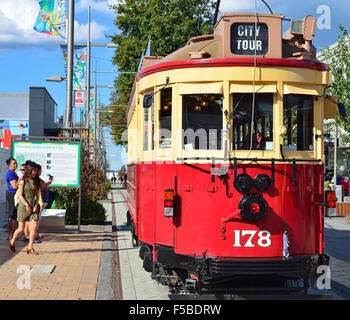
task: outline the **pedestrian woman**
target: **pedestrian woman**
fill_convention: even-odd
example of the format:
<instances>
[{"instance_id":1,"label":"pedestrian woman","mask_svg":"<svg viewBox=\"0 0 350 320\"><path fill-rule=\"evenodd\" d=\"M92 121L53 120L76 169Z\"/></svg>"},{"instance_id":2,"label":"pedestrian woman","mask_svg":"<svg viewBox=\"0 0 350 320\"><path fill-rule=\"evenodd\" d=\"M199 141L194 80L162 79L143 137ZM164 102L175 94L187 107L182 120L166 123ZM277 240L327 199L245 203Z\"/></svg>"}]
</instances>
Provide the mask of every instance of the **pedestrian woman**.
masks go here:
<instances>
[{"instance_id":1,"label":"pedestrian woman","mask_svg":"<svg viewBox=\"0 0 350 320\"><path fill-rule=\"evenodd\" d=\"M6 160L6 164L7 164L9 169L6 175L6 179L7 187L6 196L8 204L8 226L9 240L13 238L13 235L16 228L17 210L14 203L14 198L18 185L18 180L19 178L15 171L16 171L17 167L17 161L13 158L8 158L10 159Z\"/></svg>"},{"instance_id":2,"label":"pedestrian woman","mask_svg":"<svg viewBox=\"0 0 350 320\"><path fill-rule=\"evenodd\" d=\"M39 186L36 180L38 170L34 162L30 162L27 164L26 162L26 169L22 178L18 185L18 190L20 202L17 211L17 215L18 227L9 243L11 251L16 252L15 245L16 241L23 231L24 231L25 223L29 221L30 236L27 251L28 254L37 254L37 252L33 249L33 245L37 228L38 219L39 217L40 207L38 203L39 201Z\"/></svg>"},{"instance_id":3,"label":"pedestrian woman","mask_svg":"<svg viewBox=\"0 0 350 320\"><path fill-rule=\"evenodd\" d=\"M48 191L47 187L52 183L52 179L50 179L46 182L40 178L42 171L42 166L30 160L27 160L25 165L30 163L36 166L38 170L38 173L35 179L40 188L41 200L39 197L39 202L41 209L39 214L38 227L39 228L40 221L42 212L45 208L47 206L48 200ZM29 242L29 233L30 235L29 227L29 223L28 221L25 225L24 233L25 235L25 241ZM38 233L38 230L35 237L34 243L42 243L41 239L44 237Z\"/></svg>"}]
</instances>

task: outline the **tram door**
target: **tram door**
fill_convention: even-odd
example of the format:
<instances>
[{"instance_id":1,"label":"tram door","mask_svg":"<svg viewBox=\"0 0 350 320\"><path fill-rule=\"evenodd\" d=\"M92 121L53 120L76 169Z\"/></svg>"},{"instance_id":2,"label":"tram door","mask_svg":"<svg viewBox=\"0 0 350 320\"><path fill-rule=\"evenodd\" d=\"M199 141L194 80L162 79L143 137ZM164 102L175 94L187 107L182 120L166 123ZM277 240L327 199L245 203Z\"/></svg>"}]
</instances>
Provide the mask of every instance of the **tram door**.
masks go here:
<instances>
[{"instance_id":1,"label":"tram door","mask_svg":"<svg viewBox=\"0 0 350 320\"><path fill-rule=\"evenodd\" d=\"M172 158L172 151L174 147L172 139L172 127L173 123L172 118L173 109L172 106L177 104L173 100L173 89L171 86L161 90L159 96L157 94L156 103L159 107L155 112L156 124L157 128L155 134L154 140L155 146L155 175L156 179L155 184L155 188L156 192L154 201L155 205L155 243L166 246L173 247L174 245L174 228L173 217L166 216L164 208L164 198L165 190L175 190L175 183L176 170L174 162Z\"/></svg>"},{"instance_id":2,"label":"tram door","mask_svg":"<svg viewBox=\"0 0 350 320\"><path fill-rule=\"evenodd\" d=\"M139 202L139 219L138 232L140 241L150 244L153 244L154 232L154 208L155 186L155 165L152 159L152 151L154 150L154 146L152 132L154 105L153 98L152 103L149 107L142 106L140 117L141 147L141 153L142 155L140 163L140 167L138 172ZM148 92L143 95L149 94L153 94L153 92Z\"/></svg>"}]
</instances>

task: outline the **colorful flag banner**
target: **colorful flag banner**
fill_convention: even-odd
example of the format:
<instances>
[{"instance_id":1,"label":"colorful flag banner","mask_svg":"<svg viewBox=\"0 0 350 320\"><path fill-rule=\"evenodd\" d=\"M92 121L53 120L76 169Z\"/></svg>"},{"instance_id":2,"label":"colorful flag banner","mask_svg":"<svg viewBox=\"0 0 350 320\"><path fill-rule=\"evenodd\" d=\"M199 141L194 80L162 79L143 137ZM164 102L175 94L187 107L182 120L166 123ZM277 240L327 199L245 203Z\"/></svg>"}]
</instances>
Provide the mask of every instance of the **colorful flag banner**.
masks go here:
<instances>
[{"instance_id":1,"label":"colorful flag banner","mask_svg":"<svg viewBox=\"0 0 350 320\"><path fill-rule=\"evenodd\" d=\"M64 40L66 37L66 0L38 0L40 7L40 11L33 29L39 32L62 37Z\"/></svg>"},{"instance_id":2,"label":"colorful flag banner","mask_svg":"<svg viewBox=\"0 0 350 320\"><path fill-rule=\"evenodd\" d=\"M90 129L93 134L94 132L94 93L90 93Z\"/></svg>"},{"instance_id":3,"label":"colorful flag banner","mask_svg":"<svg viewBox=\"0 0 350 320\"><path fill-rule=\"evenodd\" d=\"M85 90L86 88L86 82L87 54L87 47L85 46L74 46L73 61L73 90ZM65 68L66 74L67 76L67 62L68 52L67 45L61 45L62 50L65 64Z\"/></svg>"}]
</instances>

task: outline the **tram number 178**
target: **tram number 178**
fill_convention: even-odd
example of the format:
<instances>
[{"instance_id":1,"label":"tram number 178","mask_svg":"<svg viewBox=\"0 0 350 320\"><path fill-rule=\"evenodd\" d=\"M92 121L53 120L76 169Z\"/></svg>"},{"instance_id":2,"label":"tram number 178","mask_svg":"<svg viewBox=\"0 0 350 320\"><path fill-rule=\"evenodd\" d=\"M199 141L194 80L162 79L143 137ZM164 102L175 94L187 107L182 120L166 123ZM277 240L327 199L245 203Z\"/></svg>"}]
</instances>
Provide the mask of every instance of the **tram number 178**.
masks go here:
<instances>
[{"instance_id":1,"label":"tram number 178","mask_svg":"<svg viewBox=\"0 0 350 320\"><path fill-rule=\"evenodd\" d=\"M252 248L256 246L256 245L262 247L269 247L271 244L271 234L269 231L263 230L258 233L258 241L255 236L257 232L256 230L234 230L234 242L233 247L250 247ZM248 238L245 236L249 236Z\"/></svg>"}]
</instances>

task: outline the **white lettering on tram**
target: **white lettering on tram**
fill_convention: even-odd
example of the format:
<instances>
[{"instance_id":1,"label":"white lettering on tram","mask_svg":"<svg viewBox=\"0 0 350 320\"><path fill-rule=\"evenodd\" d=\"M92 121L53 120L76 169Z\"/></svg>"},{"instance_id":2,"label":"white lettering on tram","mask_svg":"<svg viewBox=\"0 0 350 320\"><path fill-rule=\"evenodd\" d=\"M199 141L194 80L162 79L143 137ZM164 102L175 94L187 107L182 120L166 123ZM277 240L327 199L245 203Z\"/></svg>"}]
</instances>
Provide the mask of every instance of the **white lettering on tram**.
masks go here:
<instances>
[{"instance_id":1,"label":"white lettering on tram","mask_svg":"<svg viewBox=\"0 0 350 320\"><path fill-rule=\"evenodd\" d=\"M256 40L256 43L255 40L237 40L237 49L240 50L254 50L261 51L262 49L262 41L260 40Z\"/></svg>"},{"instance_id":2,"label":"white lettering on tram","mask_svg":"<svg viewBox=\"0 0 350 320\"><path fill-rule=\"evenodd\" d=\"M269 247L271 244L271 234L268 230L263 230L258 233L258 239L256 242L256 237L254 237L257 232L256 230L234 230L234 242L233 247L242 247L241 243L244 236L244 242L243 247L250 247L252 248L256 246L256 245L260 247ZM249 235L249 238L246 238L247 235Z\"/></svg>"},{"instance_id":3,"label":"white lettering on tram","mask_svg":"<svg viewBox=\"0 0 350 320\"><path fill-rule=\"evenodd\" d=\"M239 27L238 25L238 30L237 32L238 36L243 37L251 37L255 36L254 33L255 25L240 25ZM256 31L256 37L259 37L260 30L260 26L257 26Z\"/></svg>"}]
</instances>

